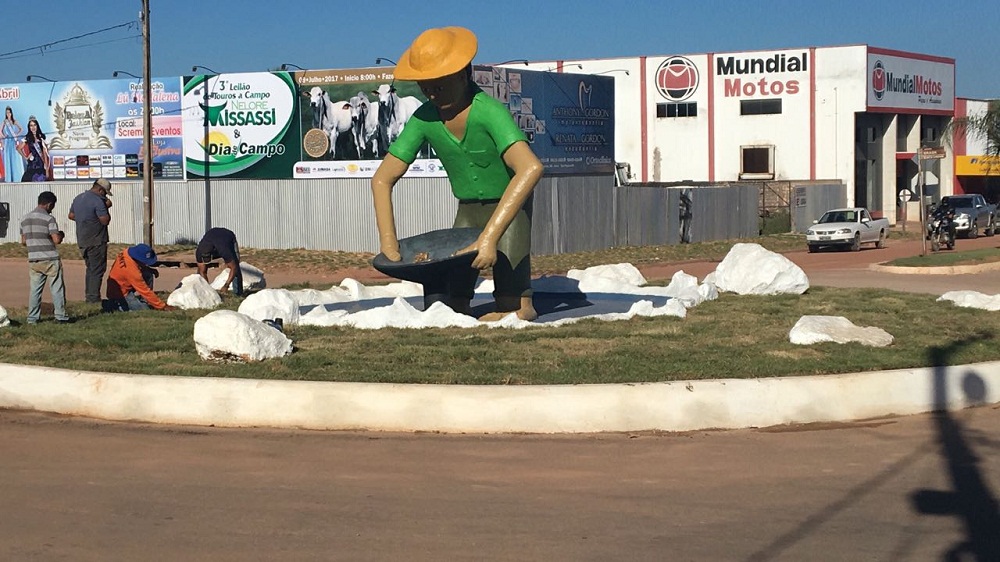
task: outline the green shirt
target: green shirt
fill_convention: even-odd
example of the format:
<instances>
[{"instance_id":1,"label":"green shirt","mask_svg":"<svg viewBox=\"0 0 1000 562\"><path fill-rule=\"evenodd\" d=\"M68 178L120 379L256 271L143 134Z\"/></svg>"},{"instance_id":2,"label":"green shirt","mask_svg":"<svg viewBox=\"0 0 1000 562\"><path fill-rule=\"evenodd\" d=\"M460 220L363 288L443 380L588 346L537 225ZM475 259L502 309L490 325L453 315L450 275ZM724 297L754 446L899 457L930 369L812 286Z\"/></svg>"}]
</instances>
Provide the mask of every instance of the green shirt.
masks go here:
<instances>
[{"instance_id":1,"label":"green shirt","mask_svg":"<svg viewBox=\"0 0 1000 562\"><path fill-rule=\"evenodd\" d=\"M430 102L425 102L406 123L400 135L389 148L389 152L409 165L414 161L420 148L425 141L435 150L446 171L456 198L463 200L488 200L501 198L514 173L503 161L502 154L515 142L527 140L525 135L517 126L507 108L498 101L480 90L474 96L467 120L465 136L459 140L449 131L440 118L437 108Z\"/></svg>"}]
</instances>

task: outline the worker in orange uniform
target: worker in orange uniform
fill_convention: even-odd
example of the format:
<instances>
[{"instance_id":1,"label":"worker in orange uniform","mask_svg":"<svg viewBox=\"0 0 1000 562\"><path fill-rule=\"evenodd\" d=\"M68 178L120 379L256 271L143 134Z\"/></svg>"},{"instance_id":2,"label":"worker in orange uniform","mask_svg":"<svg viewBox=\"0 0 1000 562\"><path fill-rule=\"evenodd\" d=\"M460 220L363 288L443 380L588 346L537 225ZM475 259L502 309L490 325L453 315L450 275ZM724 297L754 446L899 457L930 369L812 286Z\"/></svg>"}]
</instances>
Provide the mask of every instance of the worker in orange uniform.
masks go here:
<instances>
[{"instance_id":1,"label":"worker in orange uniform","mask_svg":"<svg viewBox=\"0 0 1000 562\"><path fill-rule=\"evenodd\" d=\"M104 310L115 311L125 311L154 309L159 310L175 310L172 306L166 304L152 291L153 279L159 275L154 266L159 262L154 250L146 244L138 244L119 253L111 267L107 284L107 302Z\"/></svg>"}]
</instances>

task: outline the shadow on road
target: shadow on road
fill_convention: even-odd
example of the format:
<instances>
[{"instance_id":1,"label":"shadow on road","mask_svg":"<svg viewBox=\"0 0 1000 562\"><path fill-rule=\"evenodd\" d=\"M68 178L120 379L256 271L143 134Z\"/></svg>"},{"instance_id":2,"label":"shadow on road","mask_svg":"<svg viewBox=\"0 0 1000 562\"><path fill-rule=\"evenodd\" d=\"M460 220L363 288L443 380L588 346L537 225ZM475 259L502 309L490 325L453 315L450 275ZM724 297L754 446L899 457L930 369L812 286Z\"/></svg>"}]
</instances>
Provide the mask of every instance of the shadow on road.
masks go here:
<instances>
[{"instance_id":1,"label":"shadow on road","mask_svg":"<svg viewBox=\"0 0 1000 562\"><path fill-rule=\"evenodd\" d=\"M965 560L970 556L979 561L1000 561L1000 516L997 499L985 480L979 466L980 461L971 443L987 448L998 447L988 437L965 429L960 421L948 409L948 359L959 348L975 340L966 340L943 347L932 348L929 352L934 369L933 389L935 409L934 421L937 432L937 444L951 483L952 490L917 490L910 496L914 507L919 514L956 517L962 523L966 534L965 540L961 541L942 553L941 560ZM967 370L962 376L961 383L965 406L983 405L988 393L983 379L973 370Z\"/></svg>"},{"instance_id":2,"label":"shadow on road","mask_svg":"<svg viewBox=\"0 0 1000 562\"><path fill-rule=\"evenodd\" d=\"M948 409L948 360L959 349L979 340L992 338L992 334L976 334L970 338L930 349L928 353L933 367L933 390L934 420L937 439L918 448L872 477L847 491L840 499L825 506L796 526L747 558L747 562L761 562L778 558L787 550L819 530L824 524L886 483L936 448L940 453L953 489L948 491L918 490L910 494L910 501L919 515L953 516L961 519L967 536L941 555L943 561L969 560L1000 562L1000 513L997 501L979 469L979 460L970 444L969 433ZM971 369L963 373L962 386L965 406L984 405L988 392L983 379ZM980 448L1000 449L1000 443L980 433L972 433L971 440ZM893 559L898 559L901 552L898 548Z\"/></svg>"}]
</instances>

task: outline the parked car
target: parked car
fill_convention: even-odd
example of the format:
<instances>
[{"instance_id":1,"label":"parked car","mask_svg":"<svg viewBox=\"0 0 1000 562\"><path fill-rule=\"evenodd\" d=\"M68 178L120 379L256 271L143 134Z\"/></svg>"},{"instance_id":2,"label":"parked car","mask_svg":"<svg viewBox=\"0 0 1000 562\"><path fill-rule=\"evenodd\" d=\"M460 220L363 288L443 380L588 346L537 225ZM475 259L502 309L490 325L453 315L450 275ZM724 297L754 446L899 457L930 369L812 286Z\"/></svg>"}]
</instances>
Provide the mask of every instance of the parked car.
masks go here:
<instances>
[{"instance_id":1,"label":"parked car","mask_svg":"<svg viewBox=\"0 0 1000 562\"><path fill-rule=\"evenodd\" d=\"M873 219L866 208L855 207L829 210L807 230L806 236L809 252L816 252L820 247L831 246L848 248L852 251L859 251L861 244L872 243L878 248L884 248L889 229L889 222L886 218Z\"/></svg>"},{"instance_id":2,"label":"parked car","mask_svg":"<svg viewBox=\"0 0 1000 562\"><path fill-rule=\"evenodd\" d=\"M968 238L977 238L981 228L983 231L986 236L992 236L995 232L996 206L988 204L981 194L964 194L943 197L939 204L950 206L955 209L955 228L957 233Z\"/></svg>"}]
</instances>

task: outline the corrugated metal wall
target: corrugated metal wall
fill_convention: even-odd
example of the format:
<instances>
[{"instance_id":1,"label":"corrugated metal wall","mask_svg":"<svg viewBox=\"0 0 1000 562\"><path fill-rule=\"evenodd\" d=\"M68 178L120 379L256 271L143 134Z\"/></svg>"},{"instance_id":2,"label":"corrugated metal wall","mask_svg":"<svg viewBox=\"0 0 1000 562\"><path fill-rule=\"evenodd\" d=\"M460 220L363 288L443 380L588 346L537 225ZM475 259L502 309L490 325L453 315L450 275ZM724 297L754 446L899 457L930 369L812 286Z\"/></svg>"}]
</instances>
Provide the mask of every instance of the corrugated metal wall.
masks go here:
<instances>
[{"instance_id":1,"label":"corrugated metal wall","mask_svg":"<svg viewBox=\"0 0 1000 562\"><path fill-rule=\"evenodd\" d=\"M224 226L233 230L244 247L281 249L296 248L373 252L379 248L368 179L308 180L247 180L219 180L201 181L158 181L154 188L154 239L157 244L196 243L209 226ZM681 193L690 193L690 242L753 237L757 235L758 201L756 187L744 185L714 186L615 186L613 176L594 177L545 177L536 188L533 201L533 253L540 255L596 250L620 246L679 244L681 237ZM446 178L401 179L393 194L399 237L450 227L457 206ZM0 201L10 202L11 224L1 242L19 241L18 222L36 204L37 194L46 189L55 192L59 200L54 214L70 242L75 242L75 229L66 217L72 198L88 187L82 182L50 182L42 184L0 184ZM140 181L115 182L110 237L115 243L135 243L142 240L142 185Z\"/></svg>"},{"instance_id":2,"label":"corrugated metal wall","mask_svg":"<svg viewBox=\"0 0 1000 562\"><path fill-rule=\"evenodd\" d=\"M20 242L19 224L22 217L36 207L38 194L45 190L54 192L58 200L53 215L66 234L66 241L76 243L75 229L72 222L67 217L72 200L76 195L89 188L87 184L79 182L47 182L45 183L0 183L0 201L8 202L10 209L10 223L4 236L0 237L0 242ZM123 220L113 220L109 228L109 236L114 240L142 240L142 188L141 183L122 182L115 184L112 210L114 216L122 216Z\"/></svg>"},{"instance_id":3,"label":"corrugated metal wall","mask_svg":"<svg viewBox=\"0 0 1000 562\"><path fill-rule=\"evenodd\" d=\"M846 187L841 183L830 183L826 184L816 184L792 185L793 192L791 206L792 228L793 232L803 233L828 210L845 207L847 203Z\"/></svg>"},{"instance_id":4,"label":"corrugated metal wall","mask_svg":"<svg viewBox=\"0 0 1000 562\"><path fill-rule=\"evenodd\" d=\"M157 187L156 235L158 243L172 243L198 239L208 226L224 226L236 232L241 244L246 247L285 249L289 248L332 249L356 252L373 252L378 242L371 199L370 181L362 179L318 180L248 180L209 180L207 193L204 181L196 180L178 186ZM400 237L449 226L457 204L452 196L446 180L435 178L407 179L397 184L394 196L397 225ZM204 214L204 208L210 208L210 214Z\"/></svg>"}]
</instances>

